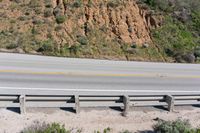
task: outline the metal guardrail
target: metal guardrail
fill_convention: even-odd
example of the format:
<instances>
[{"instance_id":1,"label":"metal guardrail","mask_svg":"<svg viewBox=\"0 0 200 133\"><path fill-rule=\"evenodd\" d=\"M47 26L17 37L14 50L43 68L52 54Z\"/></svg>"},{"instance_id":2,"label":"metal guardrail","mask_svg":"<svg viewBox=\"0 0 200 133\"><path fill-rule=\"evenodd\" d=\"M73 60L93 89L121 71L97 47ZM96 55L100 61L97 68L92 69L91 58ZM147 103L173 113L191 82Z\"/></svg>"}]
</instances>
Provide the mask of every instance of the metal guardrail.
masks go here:
<instances>
[{"instance_id":1,"label":"metal guardrail","mask_svg":"<svg viewBox=\"0 0 200 133\"><path fill-rule=\"evenodd\" d=\"M126 90L122 91L100 91L96 92L92 90L73 90L75 91L69 90L61 90L63 89L54 90L48 89L50 90L41 89L35 90L37 89L10 89L4 88L6 89L0 88L0 107L19 107L21 114L26 114L26 107L71 107L75 109L76 113L79 113L81 107L124 107L123 114L125 116L127 116L129 108L132 106L167 106L169 111L173 111L175 105L200 105L200 92L196 91L190 92L192 91L163 91L165 92L159 91L139 91L141 90L134 91L130 91Z\"/></svg>"}]
</instances>

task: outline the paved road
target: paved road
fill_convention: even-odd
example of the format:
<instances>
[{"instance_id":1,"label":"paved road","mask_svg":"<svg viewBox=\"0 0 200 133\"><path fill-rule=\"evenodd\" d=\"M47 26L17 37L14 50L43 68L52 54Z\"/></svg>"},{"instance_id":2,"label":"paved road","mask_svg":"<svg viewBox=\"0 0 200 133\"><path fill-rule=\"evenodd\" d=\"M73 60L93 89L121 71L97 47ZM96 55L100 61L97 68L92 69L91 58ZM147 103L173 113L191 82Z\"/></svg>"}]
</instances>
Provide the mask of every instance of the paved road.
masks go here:
<instances>
[{"instance_id":1,"label":"paved road","mask_svg":"<svg viewBox=\"0 0 200 133\"><path fill-rule=\"evenodd\" d=\"M111 90L157 90L161 91L172 90L196 91L200 91L200 65L194 64L176 64L158 63L136 62L114 61L101 60L83 59L64 58L50 57L27 55L4 53L0 53L0 87L25 88L30 88L67 89Z\"/></svg>"}]
</instances>

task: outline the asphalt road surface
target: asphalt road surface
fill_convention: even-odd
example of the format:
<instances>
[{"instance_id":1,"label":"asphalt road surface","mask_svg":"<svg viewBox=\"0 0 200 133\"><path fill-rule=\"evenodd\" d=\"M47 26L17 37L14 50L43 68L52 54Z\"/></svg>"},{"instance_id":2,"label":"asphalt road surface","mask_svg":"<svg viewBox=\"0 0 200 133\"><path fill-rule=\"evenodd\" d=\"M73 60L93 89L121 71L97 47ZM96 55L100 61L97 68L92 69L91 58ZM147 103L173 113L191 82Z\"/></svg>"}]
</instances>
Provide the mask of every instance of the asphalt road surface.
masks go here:
<instances>
[{"instance_id":1,"label":"asphalt road surface","mask_svg":"<svg viewBox=\"0 0 200 133\"><path fill-rule=\"evenodd\" d=\"M200 65L194 64L177 64L159 63L137 62L115 61L84 59L65 58L51 57L17 54L5 53L0 53L0 87L15 88L29 88L68 89L78 89L101 90L154 90L165 91L167 90L200 91Z\"/></svg>"}]
</instances>

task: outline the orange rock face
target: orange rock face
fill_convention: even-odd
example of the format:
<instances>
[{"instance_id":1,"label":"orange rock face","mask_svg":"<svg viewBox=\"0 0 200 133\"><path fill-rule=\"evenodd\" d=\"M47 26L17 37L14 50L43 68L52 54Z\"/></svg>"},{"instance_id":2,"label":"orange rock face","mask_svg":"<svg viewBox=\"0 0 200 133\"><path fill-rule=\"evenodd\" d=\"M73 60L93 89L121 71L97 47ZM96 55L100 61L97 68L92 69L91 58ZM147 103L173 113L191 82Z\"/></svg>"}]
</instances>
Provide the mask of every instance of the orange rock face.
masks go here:
<instances>
[{"instance_id":1,"label":"orange rock face","mask_svg":"<svg viewBox=\"0 0 200 133\"><path fill-rule=\"evenodd\" d=\"M143 43L153 44L150 36L150 28L159 26L155 18L151 16L146 9L140 7L136 2L136 0L67 0L3 0L0 4L0 18L0 31L10 32L11 29L16 35L10 36L10 38L2 43L2 48L7 47L7 42L12 43L11 40L18 40L22 38L21 43L15 47L20 47L26 51L36 51L41 46L37 43L45 41L49 39L53 40L53 42L58 53L61 53L63 49L70 48L75 45L89 43L86 47L83 56L93 56L95 52L95 58L99 58L102 55L106 57L111 55L115 58L127 58L123 55L122 57L123 49L122 50L123 45L127 45L130 47L133 43L142 46ZM26 48L27 44L31 47ZM56 21L63 21L59 23ZM31 45L36 43L37 44L38 45ZM66 56L70 56L67 53Z\"/></svg>"}]
</instances>

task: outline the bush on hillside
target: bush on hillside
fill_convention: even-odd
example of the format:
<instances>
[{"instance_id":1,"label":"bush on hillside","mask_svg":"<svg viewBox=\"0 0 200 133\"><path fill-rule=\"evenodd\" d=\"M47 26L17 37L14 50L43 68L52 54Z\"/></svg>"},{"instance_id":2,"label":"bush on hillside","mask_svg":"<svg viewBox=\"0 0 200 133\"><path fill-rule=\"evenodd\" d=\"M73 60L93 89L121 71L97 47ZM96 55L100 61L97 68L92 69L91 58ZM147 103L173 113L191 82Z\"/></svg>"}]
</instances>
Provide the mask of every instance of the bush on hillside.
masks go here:
<instances>
[{"instance_id":1,"label":"bush on hillside","mask_svg":"<svg viewBox=\"0 0 200 133\"><path fill-rule=\"evenodd\" d=\"M56 22L59 24L61 24L65 22L66 20L66 16L64 15L59 15L57 16L56 17Z\"/></svg>"},{"instance_id":2,"label":"bush on hillside","mask_svg":"<svg viewBox=\"0 0 200 133\"><path fill-rule=\"evenodd\" d=\"M73 7L77 8L81 7L83 3L82 2L81 0L77 0L73 3Z\"/></svg>"},{"instance_id":3,"label":"bush on hillside","mask_svg":"<svg viewBox=\"0 0 200 133\"><path fill-rule=\"evenodd\" d=\"M41 52L45 54L50 55L54 52L54 48L55 44L54 46L54 41L50 39L40 42L41 46L37 51L37 52Z\"/></svg>"},{"instance_id":4,"label":"bush on hillside","mask_svg":"<svg viewBox=\"0 0 200 133\"><path fill-rule=\"evenodd\" d=\"M200 57L200 47L196 47L198 48L195 48L194 53L195 57Z\"/></svg>"},{"instance_id":5,"label":"bush on hillside","mask_svg":"<svg viewBox=\"0 0 200 133\"><path fill-rule=\"evenodd\" d=\"M50 8L46 8L44 11L44 15L45 17L49 17L53 15L53 10Z\"/></svg>"},{"instance_id":6,"label":"bush on hillside","mask_svg":"<svg viewBox=\"0 0 200 133\"><path fill-rule=\"evenodd\" d=\"M77 40L81 45L87 45L88 44L88 40L87 37L83 36L79 36L78 35Z\"/></svg>"}]
</instances>

